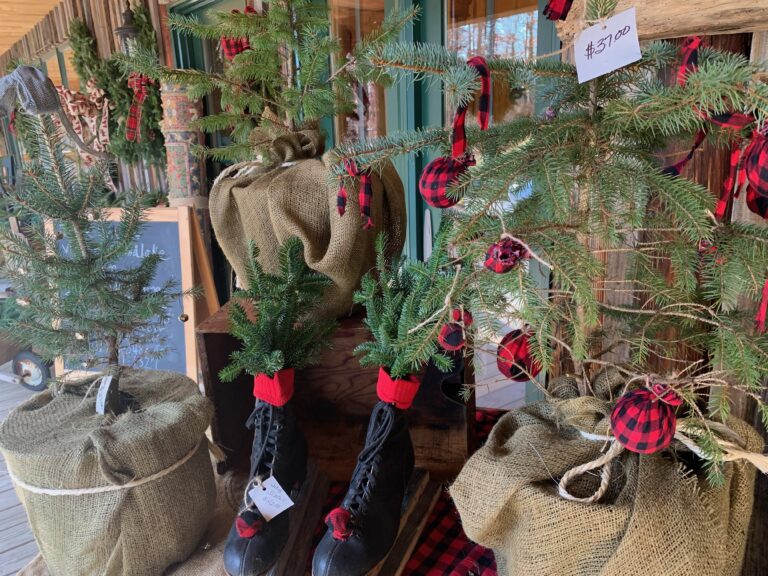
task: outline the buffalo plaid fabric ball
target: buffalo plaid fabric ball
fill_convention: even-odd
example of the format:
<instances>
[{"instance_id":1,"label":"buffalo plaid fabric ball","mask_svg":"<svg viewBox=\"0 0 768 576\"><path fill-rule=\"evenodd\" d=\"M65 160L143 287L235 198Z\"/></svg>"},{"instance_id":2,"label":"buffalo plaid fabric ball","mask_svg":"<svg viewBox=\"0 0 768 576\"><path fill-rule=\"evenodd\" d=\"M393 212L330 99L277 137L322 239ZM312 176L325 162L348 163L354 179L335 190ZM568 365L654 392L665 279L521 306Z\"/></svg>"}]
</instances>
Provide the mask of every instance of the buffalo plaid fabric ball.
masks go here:
<instances>
[{"instance_id":1,"label":"buffalo plaid fabric ball","mask_svg":"<svg viewBox=\"0 0 768 576\"><path fill-rule=\"evenodd\" d=\"M669 446L675 434L676 424L675 406L681 405L682 401L672 389L657 386L652 390L645 388L634 390L626 393L618 401L611 414L611 430L616 439L628 450L643 454L652 454Z\"/></svg>"},{"instance_id":2,"label":"buffalo plaid fabric ball","mask_svg":"<svg viewBox=\"0 0 768 576\"><path fill-rule=\"evenodd\" d=\"M768 197L768 139L764 134L756 132L748 148L748 152L744 161L744 169L746 173L746 179L750 187L754 189L757 194L764 197Z\"/></svg>"},{"instance_id":3,"label":"buffalo plaid fabric ball","mask_svg":"<svg viewBox=\"0 0 768 576\"><path fill-rule=\"evenodd\" d=\"M471 166L475 165L475 159L470 155L465 155L460 158L439 157L429 163L422 173L419 184L420 193L429 206L440 208L447 208L456 204L458 200L447 196L446 191L449 185L454 182Z\"/></svg>"},{"instance_id":4,"label":"buffalo plaid fabric ball","mask_svg":"<svg viewBox=\"0 0 768 576\"><path fill-rule=\"evenodd\" d=\"M452 156L436 158L426 166L419 180L419 189L422 196L429 205L438 208L447 208L456 204L460 198L449 198L446 193L448 186L458 181L459 177L471 166L475 164L474 158L467 151L467 146L465 125L467 105L458 108L454 117L452 137ZM478 120L481 130L485 130L489 127L490 113L490 93L491 85L489 68L484 58L477 56L468 60L468 65L476 70L481 80L481 93L478 103Z\"/></svg>"},{"instance_id":5,"label":"buffalo plaid fabric ball","mask_svg":"<svg viewBox=\"0 0 768 576\"><path fill-rule=\"evenodd\" d=\"M541 368L539 364L532 359L529 348L529 338L527 334L520 330L515 330L504 336L499 346L497 356L497 366L500 372L513 381L522 382L528 381L529 377L534 377L540 372Z\"/></svg>"},{"instance_id":6,"label":"buffalo plaid fabric ball","mask_svg":"<svg viewBox=\"0 0 768 576\"><path fill-rule=\"evenodd\" d=\"M526 257L527 251L520 243L510 238L502 238L501 240L491 245L486 254L484 265L487 269L499 274L506 273L515 267L521 259Z\"/></svg>"},{"instance_id":7,"label":"buffalo plaid fabric ball","mask_svg":"<svg viewBox=\"0 0 768 576\"><path fill-rule=\"evenodd\" d=\"M461 349L465 346L466 338L465 330L472 324L473 320L471 313L457 309L452 310L453 321L446 324L441 328L438 337L438 341L441 347L447 351L457 351Z\"/></svg>"},{"instance_id":8,"label":"buffalo plaid fabric ball","mask_svg":"<svg viewBox=\"0 0 768 576\"><path fill-rule=\"evenodd\" d=\"M543 10L543 14L550 20L565 20L572 6L573 0L550 0L550 1Z\"/></svg>"}]
</instances>

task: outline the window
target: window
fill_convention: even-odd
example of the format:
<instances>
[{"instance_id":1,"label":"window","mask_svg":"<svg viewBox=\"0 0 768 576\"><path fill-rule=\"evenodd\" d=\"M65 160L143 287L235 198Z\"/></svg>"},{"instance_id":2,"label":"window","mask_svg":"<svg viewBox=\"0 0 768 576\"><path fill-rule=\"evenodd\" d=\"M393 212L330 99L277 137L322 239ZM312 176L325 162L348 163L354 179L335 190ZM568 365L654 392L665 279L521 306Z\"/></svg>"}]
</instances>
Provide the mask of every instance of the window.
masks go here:
<instances>
[{"instance_id":1,"label":"window","mask_svg":"<svg viewBox=\"0 0 768 576\"><path fill-rule=\"evenodd\" d=\"M385 89L372 83L355 86L355 110L345 116L334 120L334 130L337 138L341 141L364 140L386 135L386 120ZM385 15L384 0L329 0L332 35L339 40L344 55L351 53L356 43L366 36L382 23ZM344 63L334 62L334 68Z\"/></svg>"},{"instance_id":2,"label":"window","mask_svg":"<svg viewBox=\"0 0 768 576\"><path fill-rule=\"evenodd\" d=\"M475 55L509 58L534 58L537 53L538 19L538 2L534 0L451 0L447 7L448 25L446 40L447 47L468 58ZM518 88L495 79L492 90L492 118L499 121L519 116L532 115L534 111L534 96L529 92L524 92Z\"/></svg>"}]
</instances>

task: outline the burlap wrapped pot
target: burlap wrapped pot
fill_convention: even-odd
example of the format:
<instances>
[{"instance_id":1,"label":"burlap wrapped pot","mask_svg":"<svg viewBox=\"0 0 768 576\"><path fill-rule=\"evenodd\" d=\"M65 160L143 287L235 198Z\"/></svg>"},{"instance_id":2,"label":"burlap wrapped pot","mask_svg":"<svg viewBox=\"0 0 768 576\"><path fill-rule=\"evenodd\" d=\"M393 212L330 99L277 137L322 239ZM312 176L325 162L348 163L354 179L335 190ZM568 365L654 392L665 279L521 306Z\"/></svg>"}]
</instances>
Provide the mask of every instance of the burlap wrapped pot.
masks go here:
<instances>
[{"instance_id":1,"label":"burlap wrapped pot","mask_svg":"<svg viewBox=\"0 0 768 576\"><path fill-rule=\"evenodd\" d=\"M0 427L0 446L48 571L53 576L152 576L162 574L167 567L186 558L194 551L205 531L215 504L215 486L205 433L213 413L210 402L201 396L195 383L181 374L157 371L121 369L120 389L135 397L140 407L117 416L95 414L95 392L84 397L90 381L55 392L41 392L14 410Z\"/></svg>"},{"instance_id":2,"label":"burlap wrapped pot","mask_svg":"<svg viewBox=\"0 0 768 576\"><path fill-rule=\"evenodd\" d=\"M380 231L388 235L388 255L399 254L404 244L406 229L406 215L403 185L393 165L388 162L380 174L372 173L372 209L373 229L362 230L356 190L350 194L345 216L340 216L337 211L338 182L331 178L330 167L336 160L330 153L323 156L323 138L318 131L306 131L279 137L271 145L271 155L277 162L255 161L236 164L225 170L216 180L211 190L209 203L212 226L222 250L235 271L242 286L247 287L246 269L248 241L253 241L260 250L259 261L267 272L278 272L278 247L290 236L299 236L304 246L304 257L309 267L328 276L333 282L317 310L325 316L338 317L350 314L352 307L352 295L359 285L360 278L375 265L375 239Z\"/></svg>"},{"instance_id":3,"label":"burlap wrapped pot","mask_svg":"<svg viewBox=\"0 0 768 576\"><path fill-rule=\"evenodd\" d=\"M553 382L558 398L532 404L503 416L493 429L486 444L471 457L450 490L469 538L494 550L500 567L499 574L506 576L638 576L736 576L740 574L752 508L756 470L750 463L727 463L723 487L710 487L701 471L685 471L669 454L638 455L625 450L611 462L611 474L607 491L597 502L585 503L565 499L558 494L558 481L567 471L598 458L606 442L587 439L581 432L601 436L607 434L612 394L618 393L623 382L616 372L602 373L594 384L599 397L577 397L575 381L564 377ZM759 452L763 447L761 437L743 421L730 419L727 425L740 436L746 449ZM600 473L584 474L567 487L575 497L587 497L599 489Z\"/></svg>"}]
</instances>

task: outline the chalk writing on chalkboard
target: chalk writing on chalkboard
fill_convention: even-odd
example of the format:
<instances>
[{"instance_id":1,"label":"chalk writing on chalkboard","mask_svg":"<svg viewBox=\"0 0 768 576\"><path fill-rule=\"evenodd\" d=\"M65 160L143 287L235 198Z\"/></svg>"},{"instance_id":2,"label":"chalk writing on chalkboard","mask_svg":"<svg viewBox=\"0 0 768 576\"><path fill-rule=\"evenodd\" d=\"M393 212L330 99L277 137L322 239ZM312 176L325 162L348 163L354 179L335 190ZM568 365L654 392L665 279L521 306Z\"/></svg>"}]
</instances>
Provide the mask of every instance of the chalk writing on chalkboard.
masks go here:
<instances>
[{"instance_id":1,"label":"chalk writing on chalkboard","mask_svg":"<svg viewBox=\"0 0 768 576\"><path fill-rule=\"evenodd\" d=\"M150 337L141 345L124 344L120 351L120 364L140 368L172 371L186 373L186 353L184 324L177 319L183 314L183 297L179 296L172 303L168 311L168 317L164 319L160 318L149 330ZM158 290L170 280L180 291L182 275L181 252L179 236L179 221L150 221L143 224L132 249L116 263L116 269L126 269L138 266L141 260L151 254L159 254L162 258L149 290ZM61 240L59 246L65 256L70 250L65 240ZM66 362L65 369L79 369L82 367ZM98 349L94 351L94 357L104 357L104 351ZM113 222L111 226L118 226L119 222Z\"/></svg>"}]
</instances>

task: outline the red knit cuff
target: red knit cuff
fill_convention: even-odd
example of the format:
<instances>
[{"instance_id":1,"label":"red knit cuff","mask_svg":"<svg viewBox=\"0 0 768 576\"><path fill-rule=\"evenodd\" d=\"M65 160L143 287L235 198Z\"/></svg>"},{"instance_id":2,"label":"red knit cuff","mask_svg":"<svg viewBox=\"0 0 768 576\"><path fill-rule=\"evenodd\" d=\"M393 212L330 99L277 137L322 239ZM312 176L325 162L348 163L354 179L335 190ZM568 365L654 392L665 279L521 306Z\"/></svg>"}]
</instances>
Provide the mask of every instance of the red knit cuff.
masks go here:
<instances>
[{"instance_id":1,"label":"red knit cuff","mask_svg":"<svg viewBox=\"0 0 768 576\"><path fill-rule=\"evenodd\" d=\"M397 408L402 409L406 409L410 407L419 388L420 383L417 376L410 375L402 379L392 379L387 371L384 367L380 367L377 385L377 393L380 400L387 403L394 403Z\"/></svg>"},{"instance_id":2,"label":"red knit cuff","mask_svg":"<svg viewBox=\"0 0 768 576\"><path fill-rule=\"evenodd\" d=\"M272 378L260 372L255 376L253 393L254 397L261 400L278 407L285 405L292 398L294 391L294 368L288 368L276 372Z\"/></svg>"}]
</instances>

